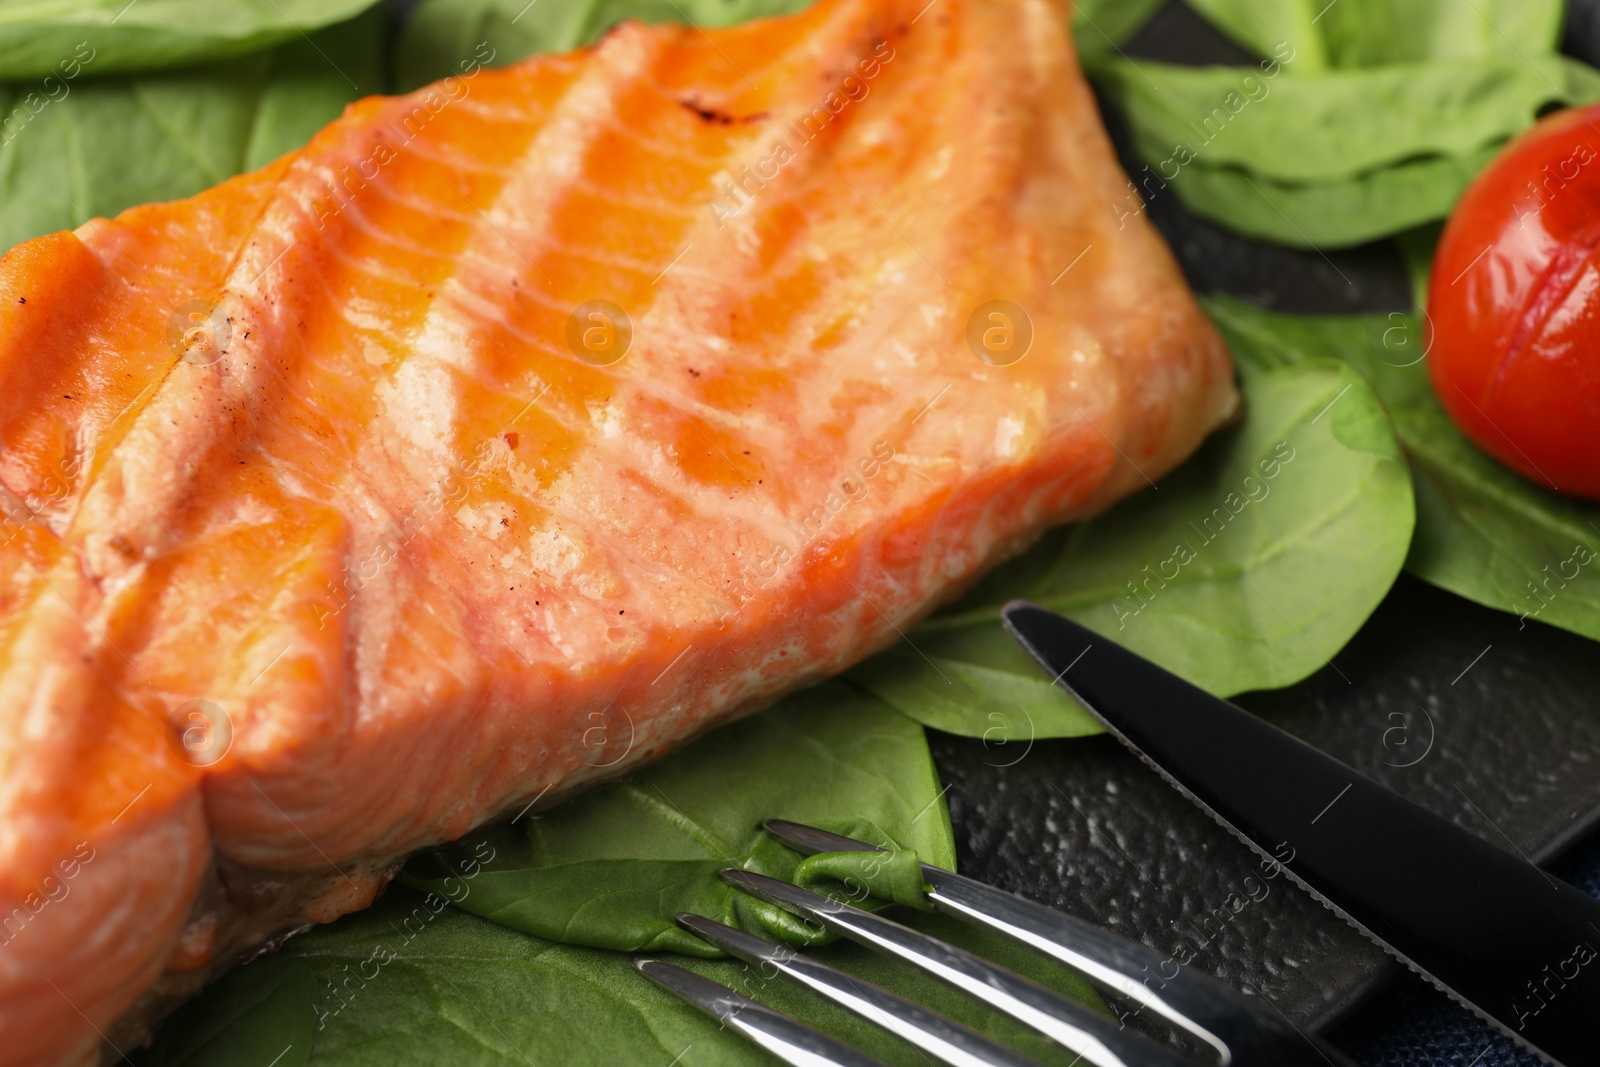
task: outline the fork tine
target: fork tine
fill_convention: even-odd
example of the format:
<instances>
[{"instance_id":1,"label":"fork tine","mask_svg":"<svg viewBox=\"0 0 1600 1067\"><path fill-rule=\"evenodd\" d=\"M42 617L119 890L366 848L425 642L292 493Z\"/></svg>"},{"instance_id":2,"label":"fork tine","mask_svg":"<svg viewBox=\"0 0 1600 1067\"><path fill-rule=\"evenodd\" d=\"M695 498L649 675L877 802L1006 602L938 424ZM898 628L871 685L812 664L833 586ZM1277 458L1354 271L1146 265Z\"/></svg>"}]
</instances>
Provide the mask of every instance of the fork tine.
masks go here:
<instances>
[{"instance_id":1,"label":"fork tine","mask_svg":"<svg viewBox=\"0 0 1600 1067\"><path fill-rule=\"evenodd\" d=\"M959 1067L1038 1067L1034 1062L930 1010L844 972L802 956L792 950L704 917L685 914L678 916L678 922L694 934L751 965L776 971L911 1043L944 1062Z\"/></svg>"},{"instance_id":2,"label":"fork tine","mask_svg":"<svg viewBox=\"0 0 1600 1067\"><path fill-rule=\"evenodd\" d=\"M721 985L675 965L651 959L635 959L634 966L646 976L694 1005L724 1025L736 1031L785 1062L800 1067L883 1067L879 1062L804 1024Z\"/></svg>"},{"instance_id":3,"label":"fork tine","mask_svg":"<svg viewBox=\"0 0 1600 1067\"><path fill-rule=\"evenodd\" d=\"M1086 1062L1105 1067L1182 1067L1188 1061L1120 1027L1115 1022L1098 1013L966 951L834 899L754 872L726 868L720 875L730 885L924 971L1029 1026L1079 1054Z\"/></svg>"},{"instance_id":4,"label":"fork tine","mask_svg":"<svg viewBox=\"0 0 1600 1067\"><path fill-rule=\"evenodd\" d=\"M1298 1045L1303 1039L1283 1021L1220 983L1188 969L1167 975L1167 959L1143 945L1066 914L932 865L921 864L930 902L942 912L1009 937L1057 961L1206 1043L1226 1062L1246 1047L1259 1047L1266 1040ZM866 842L785 820L768 820L763 828L788 846L807 855L825 851L883 851Z\"/></svg>"},{"instance_id":5,"label":"fork tine","mask_svg":"<svg viewBox=\"0 0 1600 1067\"><path fill-rule=\"evenodd\" d=\"M790 848L806 855L828 852L881 852L885 850L879 846L857 839L823 830L819 828L783 819L767 819L762 824L762 829Z\"/></svg>"},{"instance_id":6,"label":"fork tine","mask_svg":"<svg viewBox=\"0 0 1600 1067\"><path fill-rule=\"evenodd\" d=\"M1336 1050L1303 1034L1283 1015L1266 1011L1262 1004L1193 969L1178 968L1169 976L1164 969L1173 962L1143 945L1066 914L943 869L922 862L929 902L943 913L998 932L1060 962L1138 1006L1136 1014L1147 1010L1211 1046L1224 1064L1309 1064L1313 1067L1351 1067L1351 1062ZM840 851L884 851L866 842L785 820L768 820L763 828L788 846L805 854Z\"/></svg>"}]
</instances>

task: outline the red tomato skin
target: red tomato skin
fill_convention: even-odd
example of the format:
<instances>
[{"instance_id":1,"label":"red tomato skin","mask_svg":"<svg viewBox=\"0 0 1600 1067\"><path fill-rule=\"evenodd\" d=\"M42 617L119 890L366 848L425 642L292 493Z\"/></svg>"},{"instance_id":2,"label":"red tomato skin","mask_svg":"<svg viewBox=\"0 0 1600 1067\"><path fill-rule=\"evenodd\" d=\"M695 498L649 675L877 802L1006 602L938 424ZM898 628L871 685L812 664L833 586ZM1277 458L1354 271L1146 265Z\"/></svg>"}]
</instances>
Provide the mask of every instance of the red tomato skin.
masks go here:
<instances>
[{"instance_id":1,"label":"red tomato skin","mask_svg":"<svg viewBox=\"0 0 1600 1067\"><path fill-rule=\"evenodd\" d=\"M1443 231L1431 277L1427 304L1433 333L1427 365L1436 395L1459 427L1484 450L1537 484L1572 495L1600 500L1600 106L1552 114L1512 143L1467 189Z\"/></svg>"}]
</instances>

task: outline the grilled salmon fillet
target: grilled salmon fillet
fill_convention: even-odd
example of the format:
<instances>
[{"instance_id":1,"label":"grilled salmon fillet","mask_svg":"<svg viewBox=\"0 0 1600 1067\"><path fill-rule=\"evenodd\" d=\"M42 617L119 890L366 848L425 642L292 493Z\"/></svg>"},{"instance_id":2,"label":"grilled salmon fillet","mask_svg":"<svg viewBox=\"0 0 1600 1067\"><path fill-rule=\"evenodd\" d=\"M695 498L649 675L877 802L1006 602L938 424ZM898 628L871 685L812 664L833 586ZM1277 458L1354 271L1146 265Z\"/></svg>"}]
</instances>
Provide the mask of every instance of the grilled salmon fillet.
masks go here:
<instances>
[{"instance_id":1,"label":"grilled salmon fillet","mask_svg":"<svg viewBox=\"0 0 1600 1067\"><path fill-rule=\"evenodd\" d=\"M694 734L854 664L1049 525L1095 512L1182 461L1236 406L1230 361L1155 234L1122 210L1126 188L1071 50L1062 0L823 0L803 14L720 31L626 24L590 50L458 75L412 96L362 100L302 150L186 201L148 206L23 244L0 258L0 973L0 1064L83 1063L138 1043L152 1013L274 937L366 906L408 853L655 757Z\"/></svg>"}]
</instances>

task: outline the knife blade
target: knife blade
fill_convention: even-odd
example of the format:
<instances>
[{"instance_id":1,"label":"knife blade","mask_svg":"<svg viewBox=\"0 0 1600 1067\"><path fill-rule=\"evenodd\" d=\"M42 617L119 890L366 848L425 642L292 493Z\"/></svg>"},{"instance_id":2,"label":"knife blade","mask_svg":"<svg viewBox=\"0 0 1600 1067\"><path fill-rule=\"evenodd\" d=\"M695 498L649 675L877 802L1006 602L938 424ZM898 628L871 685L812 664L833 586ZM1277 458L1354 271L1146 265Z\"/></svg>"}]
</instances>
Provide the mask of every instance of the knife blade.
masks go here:
<instances>
[{"instance_id":1,"label":"knife blade","mask_svg":"<svg viewBox=\"0 0 1600 1067\"><path fill-rule=\"evenodd\" d=\"M1093 631L1027 601L1013 601L1002 611L1005 626L1030 655L1119 739L1215 819L1383 948L1534 1052L1564 1067L1600 1067L1600 901L1420 807L1293 736L1163 669Z\"/></svg>"}]
</instances>

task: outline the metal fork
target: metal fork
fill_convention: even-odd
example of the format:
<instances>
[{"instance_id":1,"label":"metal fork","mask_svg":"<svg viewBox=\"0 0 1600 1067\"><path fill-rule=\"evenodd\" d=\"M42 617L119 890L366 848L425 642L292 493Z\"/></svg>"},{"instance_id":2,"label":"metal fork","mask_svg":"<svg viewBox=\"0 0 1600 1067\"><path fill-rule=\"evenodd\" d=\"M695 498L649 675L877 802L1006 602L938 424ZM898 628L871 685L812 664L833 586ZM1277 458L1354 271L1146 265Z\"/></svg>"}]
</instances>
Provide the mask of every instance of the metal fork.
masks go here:
<instances>
[{"instance_id":1,"label":"metal fork","mask_svg":"<svg viewBox=\"0 0 1600 1067\"><path fill-rule=\"evenodd\" d=\"M1343 1055L1300 1031L1282 1014L1186 967L1166 978L1163 957L1148 948L1073 917L931 865L921 864L927 901L940 912L1009 937L1077 972L1126 1010L1120 1017L1157 1022L1197 1047L1199 1058L1180 1052L978 956L873 913L774 878L733 868L721 872L725 882L831 931L922 970L1050 1038L1095 1067L1188 1067L1201 1062L1233 1067L1354 1067ZM962 1067L1028 1067L1033 1061L939 1014L797 952L704 917L678 915L679 925L736 958L789 978L920 1048L938 1061ZM839 1041L728 988L658 959L636 959L639 971L792 1065L870 1067L877 1062ZM789 821L767 821L766 831L799 853L883 851L864 842Z\"/></svg>"}]
</instances>

